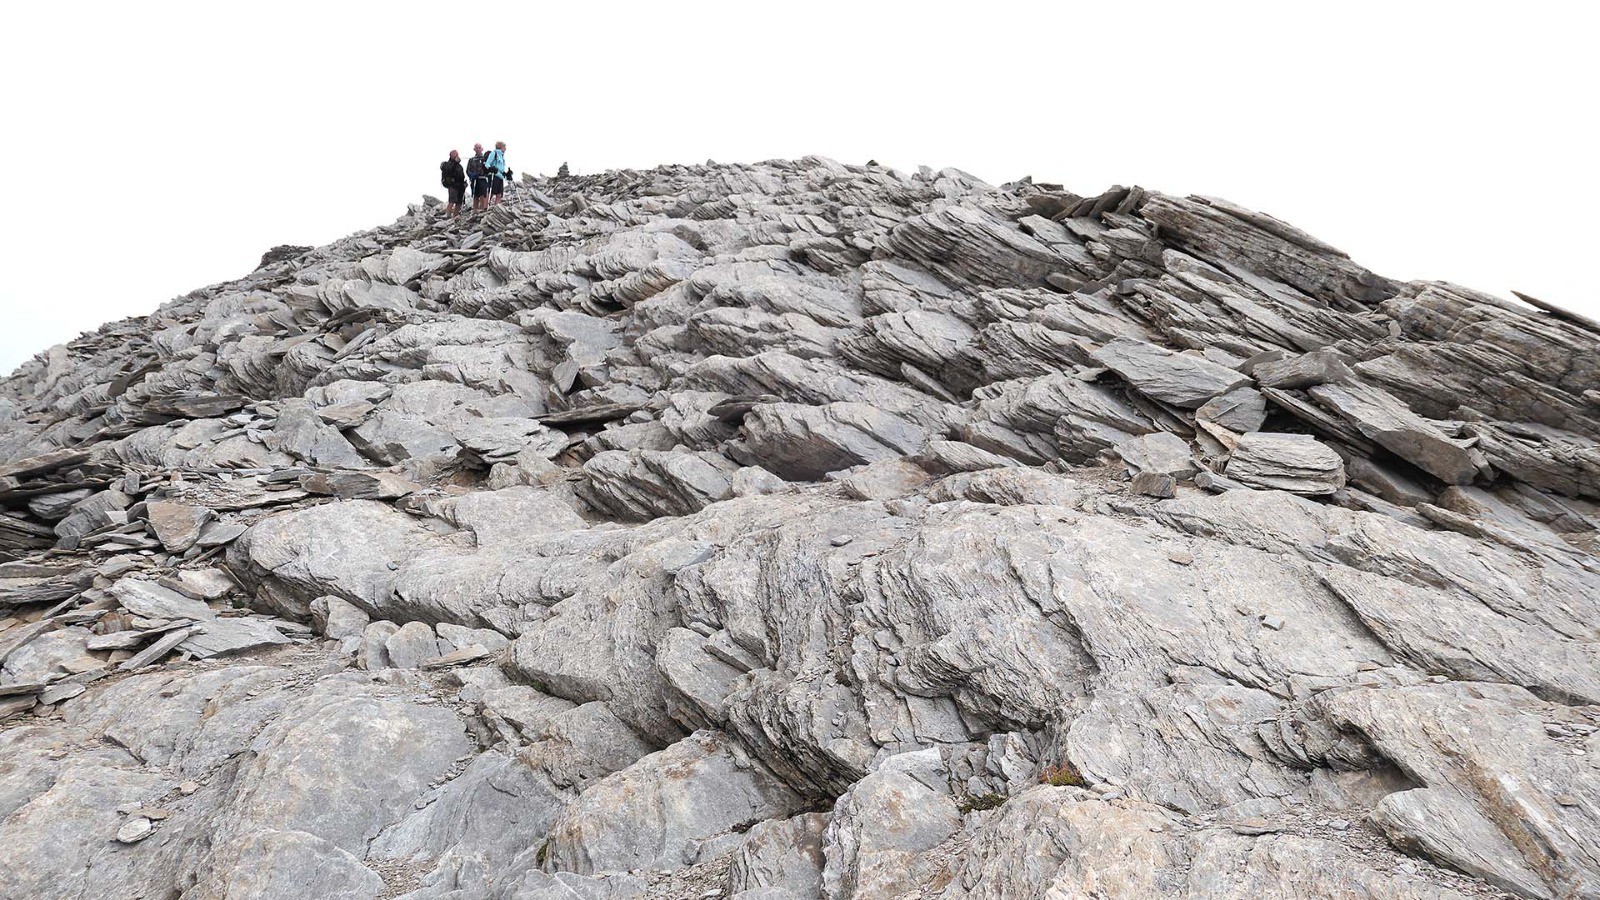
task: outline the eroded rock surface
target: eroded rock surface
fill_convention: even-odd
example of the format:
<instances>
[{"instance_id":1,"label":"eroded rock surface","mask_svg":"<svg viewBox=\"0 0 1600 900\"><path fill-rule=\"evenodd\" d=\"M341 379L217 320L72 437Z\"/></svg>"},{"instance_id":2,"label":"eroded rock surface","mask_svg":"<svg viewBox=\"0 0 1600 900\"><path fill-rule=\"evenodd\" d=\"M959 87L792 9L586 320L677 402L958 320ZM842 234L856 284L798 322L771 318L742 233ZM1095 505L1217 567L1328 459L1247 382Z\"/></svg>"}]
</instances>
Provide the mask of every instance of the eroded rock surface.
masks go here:
<instances>
[{"instance_id":1,"label":"eroded rock surface","mask_svg":"<svg viewBox=\"0 0 1600 900\"><path fill-rule=\"evenodd\" d=\"M489 213L448 221L433 204L325 247L274 249L255 271L39 354L0 386L0 897L380 900L1007 898L1600 898L1600 413L1600 337L1587 322L1436 282L1395 283L1281 221L1221 201L1120 188L1089 198L1028 180L995 187L957 170L907 172L809 159L525 179Z\"/></svg>"}]
</instances>

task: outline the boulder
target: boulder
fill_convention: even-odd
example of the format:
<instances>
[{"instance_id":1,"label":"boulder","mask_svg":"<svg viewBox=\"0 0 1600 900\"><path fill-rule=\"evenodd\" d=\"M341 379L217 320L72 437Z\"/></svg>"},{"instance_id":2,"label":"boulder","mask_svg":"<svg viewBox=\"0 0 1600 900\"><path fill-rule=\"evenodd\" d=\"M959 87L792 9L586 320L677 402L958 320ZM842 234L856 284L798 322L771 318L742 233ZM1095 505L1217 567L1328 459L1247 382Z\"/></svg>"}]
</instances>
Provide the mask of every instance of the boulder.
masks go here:
<instances>
[{"instance_id":1,"label":"boulder","mask_svg":"<svg viewBox=\"0 0 1600 900\"><path fill-rule=\"evenodd\" d=\"M1177 479L1189 479L1197 470L1189 444L1175 435L1165 432L1158 432L1153 434L1134 437L1119 443L1114 447L1114 451L1123 461L1131 474L1167 475Z\"/></svg>"},{"instance_id":2,"label":"boulder","mask_svg":"<svg viewBox=\"0 0 1600 900\"><path fill-rule=\"evenodd\" d=\"M1350 381L1355 374L1337 353L1327 350L1318 350L1312 352L1280 360L1266 362L1253 368L1252 374L1260 385L1281 389L1301 389L1323 384Z\"/></svg>"},{"instance_id":3,"label":"boulder","mask_svg":"<svg viewBox=\"0 0 1600 900\"><path fill-rule=\"evenodd\" d=\"M762 889L779 890L796 897L818 896L822 894L824 859L823 841L829 817L821 813L807 813L787 819L768 820L751 828L732 860L728 880L728 888L731 894Z\"/></svg>"},{"instance_id":4,"label":"boulder","mask_svg":"<svg viewBox=\"0 0 1600 900\"><path fill-rule=\"evenodd\" d=\"M789 480L815 480L831 472L873 462L913 455L926 447L929 436L925 430L890 413L862 403L835 403L817 407L788 404L768 404L756 407L745 420L745 439L753 461Z\"/></svg>"},{"instance_id":5,"label":"boulder","mask_svg":"<svg viewBox=\"0 0 1600 900\"><path fill-rule=\"evenodd\" d=\"M911 890L932 873L919 865L920 857L953 836L961 827L961 816L953 799L926 786L909 775L896 771L883 771L866 776L836 803L833 821L823 837L826 864L821 877L826 895L832 897L869 896L893 896Z\"/></svg>"},{"instance_id":6,"label":"boulder","mask_svg":"<svg viewBox=\"0 0 1600 900\"><path fill-rule=\"evenodd\" d=\"M1219 425L1236 433L1244 433L1260 430L1266 418L1266 401L1259 391L1248 387L1242 387L1211 399L1196 410L1196 417L1203 421Z\"/></svg>"},{"instance_id":7,"label":"boulder","mask_svg":"<svg viewBox=\"0 0 1600 900\"><path fill-rule=\"evenodd\" d=\"M388 663L392 667L402 669L415 668L454 649L447 644L442 644L431 627L421 622L408 622L384 640Z\"/></svg>"},{"instance_id":8,"label":"boulder","mask_svg":"<svg viewBox=\"0 0 1600 900\"><path fill-rule=\"evenodd\" d=\"M1449 484L1467 484L1485 471L1487 464L1481 453L1475 450L1471 439L1459 439L1448 436L1439 425L1415 413L1388 393L1360 382L1346 384L1324 384L1311 388L1309 392L1319 405L1349 422L1363 435L1413 465Z\"/></svg>"},{"instance_id":9,"label":"boulder","mask_svg":"<svg viewBox=\"0 0 1600 900\"><path fill-rule=\"evenodd\" d=\"M180 553L195 545L199 539L203 528L213 515L209 509L168 501L148 501L147 506L147 515L150 528L168 552Z\"/></svg>"},{"instance_id":10,"label":"boulder","mask_svg":"<svg viewBox=\"0 0 1600 900\"><path fill-rule=\"evenodd\" d=\"M343 471L330 473L313 473L301 476L298 481L301 488L312 494L329 495L344 499L392 500L422 490L419 485L397 474L384 472L362 472Z\"/></svg>"},{"instance_id":11,"label":"boulder","mask_svg":"<svg viewBox=\"0 0 1600 900\"><path fill-rule=\"evenodd\" d=\"M804 801L726 738L714 732L699 732L594 784L561 814L551 831L549 861L558 871L589 873L682 867L692 862L697 843L750 823L795 812Z\"/></svg>"},{"instance_id":12,"label":"boulder","mask_svg":"<svg viewBox=\"0 0 1600 900\"><path fill-rule=\"evenodd\" d=\"M1119 337L1090 354L1095 361L1113 371L1144 395L1182 408L1195 409L1214 398L1251 383L1250 377L1240 372L1209 361L1201 356L1175 352L1141 341Z\"/></svg>"},{"instance_id":13,"label":"boulder","mask_svg":"<svg viewBox=\"0 0 1600 900\"><path fill-rule=\"evenodd\" d=\"M1344 487L1346 479L1343 462L1336 452L1310 435L1299 434L1255 432L1241 436L1228 461L1225 471L1228 477L1247 485L1305 495L1330 495Z\"/></svg>"},{"instance_id":14,"label":"boulder","mask_svg":"<svg viewBox=\"0 0 1600 900\"><path fill-rule=\"evenodd\" d=\"M327 468L360 468L370 465L336 428L324 422L309 401L298 398L289 398L279 406L277 420L266 442L269 448L287 453L309 465Z\"/></svg>"}]
</instances>

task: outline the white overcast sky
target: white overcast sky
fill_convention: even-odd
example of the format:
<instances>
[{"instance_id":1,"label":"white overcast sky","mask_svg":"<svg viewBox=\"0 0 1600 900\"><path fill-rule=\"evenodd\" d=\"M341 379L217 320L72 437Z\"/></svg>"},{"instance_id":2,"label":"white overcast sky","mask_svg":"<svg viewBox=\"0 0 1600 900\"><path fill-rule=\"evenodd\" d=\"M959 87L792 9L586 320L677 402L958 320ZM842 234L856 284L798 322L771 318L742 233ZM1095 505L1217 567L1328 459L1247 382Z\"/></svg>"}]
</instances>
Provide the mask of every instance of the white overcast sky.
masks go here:
<instances>
[{"instance_id":1,"label":"white overcast sky","mask_svg":"<svg viewBox=\"0 0 1600 900\"><path fill-rule=\"evenodd\" d=\"M463 3L92 3L9 3L0 50L0 166L11 203L0 224L0 372L103 321L144 313L188 290L247 273L274 243L317 244L394 219L424 192L437 193L437 164L450 148L505 139L512 169L551 173L565 160L579 173L673 162L746 161L817 153L855 164L871 158L901 168L958 166L996 184L1029 174L1087 195L1114 183L1220 196L1293 222L1389 277L1446 279L1506 296L1511 289L1600 316L1593 248L1600 200L1596 112L1600 73L1595 23L1586 3L1108 3L663 2Z\"/></svg>"}]
</instances>

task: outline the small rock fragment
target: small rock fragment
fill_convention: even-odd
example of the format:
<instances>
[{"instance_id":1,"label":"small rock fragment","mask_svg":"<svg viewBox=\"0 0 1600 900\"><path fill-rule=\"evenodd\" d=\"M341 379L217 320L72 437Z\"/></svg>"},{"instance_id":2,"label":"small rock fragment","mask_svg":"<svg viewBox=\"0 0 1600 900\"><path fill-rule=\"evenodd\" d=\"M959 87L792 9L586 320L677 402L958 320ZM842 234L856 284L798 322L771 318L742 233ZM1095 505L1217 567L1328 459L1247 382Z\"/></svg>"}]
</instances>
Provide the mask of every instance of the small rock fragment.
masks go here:
<instances>
[{"instance_id":1,"label":"small rock fragment","mask_svg":"<svg viewBox=\"0 0 1600 900\"><path fill-rule=\"evenodd\" d=\"M199 538L203 527L214 515L209 509L169 501L151 501L146 504L148 520L152 531L168 552L181 553L195 545Z\"/></svg>"},{"instance_id":2,"label":"small rock fragment","mask_svg":"<svg viewBox=\"0 0 1600 900\"><path fill-rule=\"evenodd\" d=\"M1130 482L1131 489L1136 493L1159 498L1170 498L1175 497L1177 480L1173 475L1161 473L1141 471L1134 475Z\"/></svg>"},{"instance_id":3,"label":"small rock fragment","mask_svg":"<svg viewBox=\"0 0 1600 900\"><path fill-rule=\"evenodd\" d=\"M132 844L143 840L153 833L154 827L150 819L141 815L130 817L118 830L115 836L117 841L126 844Z\"/></svg>"}]
</instances>

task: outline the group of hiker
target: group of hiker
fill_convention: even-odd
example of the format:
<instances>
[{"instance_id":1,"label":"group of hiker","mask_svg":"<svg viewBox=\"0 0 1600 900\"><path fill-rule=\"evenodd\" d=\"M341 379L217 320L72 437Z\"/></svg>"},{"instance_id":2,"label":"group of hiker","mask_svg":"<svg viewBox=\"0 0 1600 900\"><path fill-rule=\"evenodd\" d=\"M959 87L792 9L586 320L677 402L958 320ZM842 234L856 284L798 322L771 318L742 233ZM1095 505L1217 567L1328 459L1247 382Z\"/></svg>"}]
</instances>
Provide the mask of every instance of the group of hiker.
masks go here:
<instances>
[{"instance_id":1,"label":"group of hiker","mask_svg":"<svg viewBox=\"0 0 1600 900\"><path fill-rule=\"evenodd\" d=\"M474 144L474 153L463 167L458 150L451 150L448 159L440 165L442 186L448 190L447 215L458 215L461 211L468 189L472 192L472 210L481 211L502 201L506 184L513 174L506 164L506 143L498 140L492 150L485 152L481 144Z\"/></svg>"}]
</instances>

